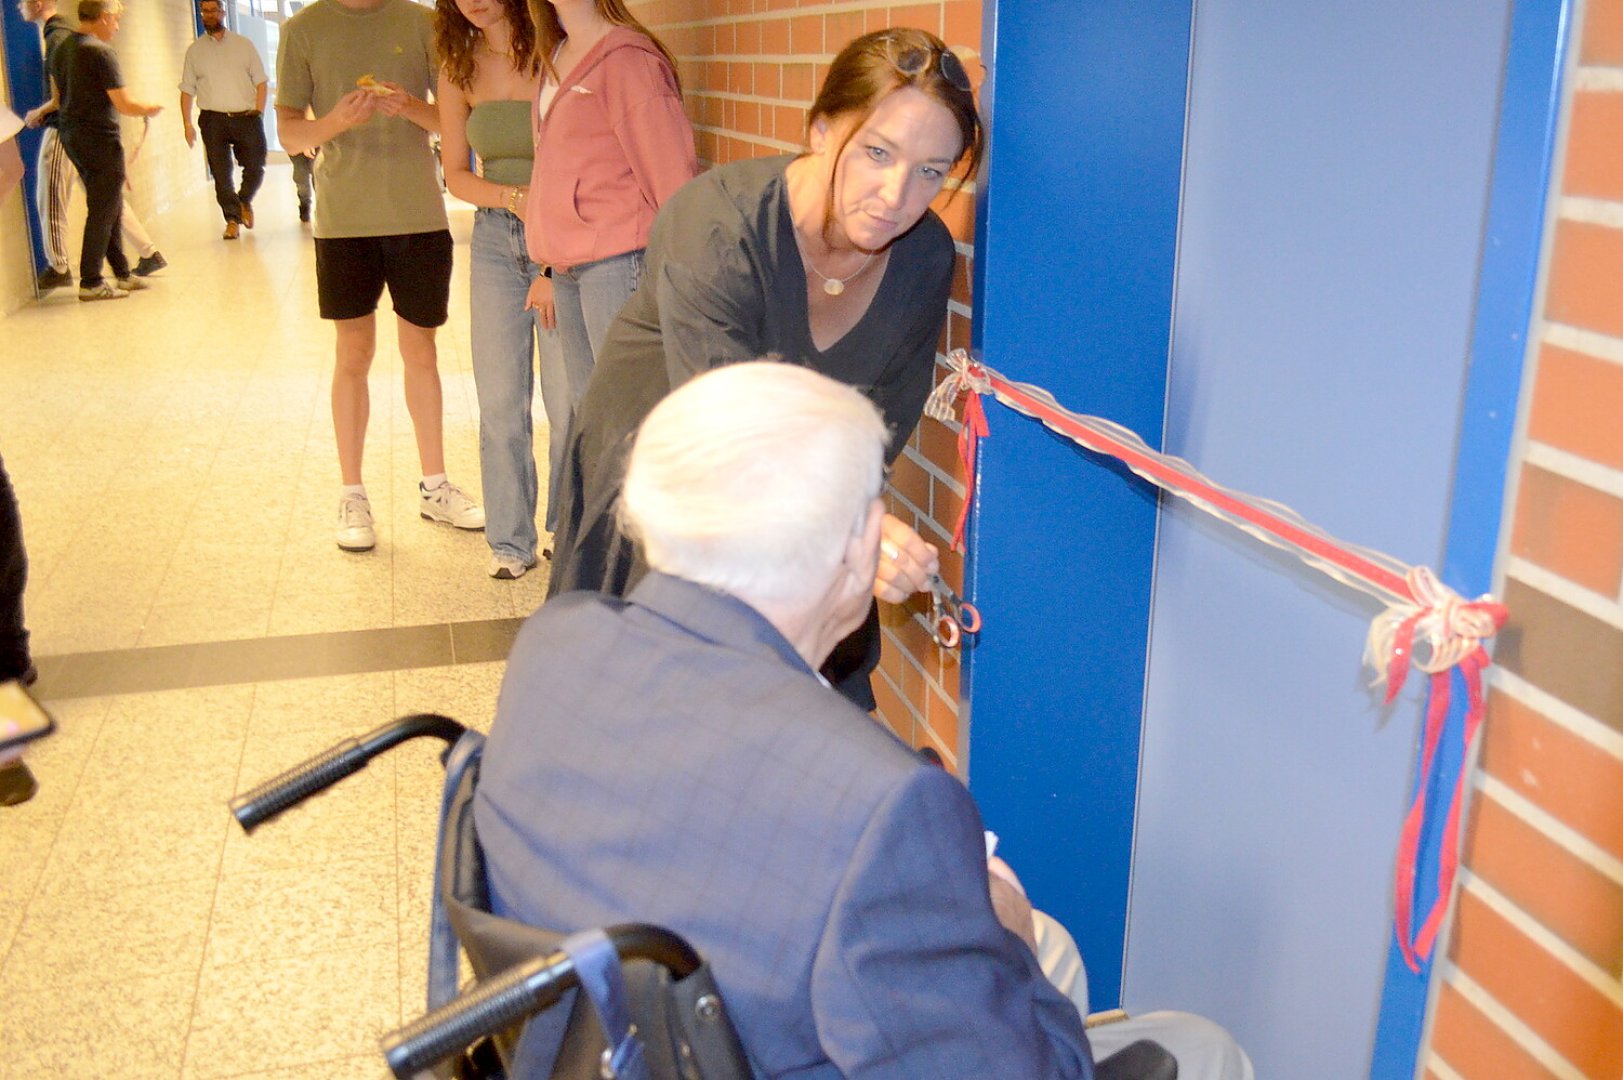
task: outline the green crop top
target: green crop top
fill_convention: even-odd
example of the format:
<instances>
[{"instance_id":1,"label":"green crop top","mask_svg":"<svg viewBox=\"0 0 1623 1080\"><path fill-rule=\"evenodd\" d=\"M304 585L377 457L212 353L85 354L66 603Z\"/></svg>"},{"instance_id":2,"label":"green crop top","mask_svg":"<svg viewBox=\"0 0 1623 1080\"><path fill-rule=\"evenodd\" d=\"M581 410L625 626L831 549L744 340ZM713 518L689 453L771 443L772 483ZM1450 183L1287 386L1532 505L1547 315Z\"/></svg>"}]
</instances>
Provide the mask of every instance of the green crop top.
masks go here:
<instances>
[{"instance_id":1,"label":"green crop top","mask_svg":"<svg viewBox=\"0 0 1623 1080\"><path fill-rule=\"evenodd\" d=\"M493 182L508 185L527 186L530 182L534 152L531 128L531 103L527 101L495 100L474 105L467 119L466 132L469 144L482 162L482 176Z\"/></svg>"}]
</instances>

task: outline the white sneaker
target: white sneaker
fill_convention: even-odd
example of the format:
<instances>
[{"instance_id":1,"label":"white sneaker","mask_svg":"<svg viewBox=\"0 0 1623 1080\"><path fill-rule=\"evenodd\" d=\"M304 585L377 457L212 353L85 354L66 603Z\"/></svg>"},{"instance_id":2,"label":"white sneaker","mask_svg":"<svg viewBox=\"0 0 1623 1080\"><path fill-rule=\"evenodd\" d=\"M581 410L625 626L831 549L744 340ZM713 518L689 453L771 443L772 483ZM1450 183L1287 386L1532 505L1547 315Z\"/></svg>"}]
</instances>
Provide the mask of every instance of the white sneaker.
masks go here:
<instances>
[{"instance_id":1,"label":"white sneaker","mask_svg":"<svg viewBox=\"0 0 1623 1080\"><path fill-rule=\"evenodd\" d=\"M127 292L131 292L145 290L151 287L149 283L142 278L131 275L126 277L116 279L117 287Z\"/></svg>"},{"instance_id":2,"label":"white sneaker","mask_svg":"<svg viewBox=\"0 0 1623 1080\"><path fill-rule=\"evenodd\" d=\"M500 553L493 553L488 572L490 577L501 580L515 580L522 577L525 573L535 565L534 561L526 561L511 555Z\"/></svg>"},{"instance_id":3,"label":"white sneaker","mask_svg":"<svg viewBox=\"0 0 1623 1080\"><path fill-rule=\"evenodd\" d=\"M360 494L349 494L342 497L340 502L339 523L336 536L338 546L347 551L364 551L372 549L376 543L372 517L368 497Z\"/></svg>"},{"instance_id":4,"label":"white sneaker","mask_svg":"<svg viewBox=\"0 0 1623 1080\"><path fill-rule=\"evenodd\" d=\"M447 481L431 491L426 490L419 484L421 517L427 520L450 524L459 529L482 530L486 523L485 513L481 507L456 485Z\"/></svg>"}]
</instances>

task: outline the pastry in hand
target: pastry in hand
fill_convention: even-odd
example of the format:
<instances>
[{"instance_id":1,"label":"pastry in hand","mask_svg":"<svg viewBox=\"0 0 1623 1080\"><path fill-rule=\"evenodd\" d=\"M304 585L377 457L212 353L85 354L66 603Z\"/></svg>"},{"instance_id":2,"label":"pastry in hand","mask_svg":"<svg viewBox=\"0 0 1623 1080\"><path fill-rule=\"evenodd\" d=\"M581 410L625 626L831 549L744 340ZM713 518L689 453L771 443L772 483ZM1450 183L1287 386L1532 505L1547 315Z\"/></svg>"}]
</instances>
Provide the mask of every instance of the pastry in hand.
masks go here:
<instances>
[{"instance_id":1,"label":"pastry in hand","mask_svg":"<svg viewBox=\"0 0 1623 1080\"><path fill-rule=\"evenodd\" d=\"M378 96L388 96L394 92L391 88L376 79L371 73L360 76L356 81L356 85L359 89Z\"/></svg>"}]
</instances>

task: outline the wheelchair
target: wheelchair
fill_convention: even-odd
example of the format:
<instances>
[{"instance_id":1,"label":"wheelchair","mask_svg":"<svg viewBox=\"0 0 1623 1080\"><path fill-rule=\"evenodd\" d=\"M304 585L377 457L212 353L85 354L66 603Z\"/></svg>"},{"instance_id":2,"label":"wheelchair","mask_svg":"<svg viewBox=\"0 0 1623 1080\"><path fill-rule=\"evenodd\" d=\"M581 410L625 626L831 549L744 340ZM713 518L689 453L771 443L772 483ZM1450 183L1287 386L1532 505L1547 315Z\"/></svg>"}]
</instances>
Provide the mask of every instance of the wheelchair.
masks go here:
<instances>
[{"instance_id":1,"label":"wheelchair","mask_svg":"<svg viewBox=\"0 0 1623 1080\"><path fill-rule=\"evenodd\" d=\"M381 1050L398 1080L542 1080L751 1080L760 1075L753 1069L708 966L683 937L649 924L627 924L572 934L525 925L493 914L471 807L485 736L437 713L411 714L340 744L231 800L232 816L248 832L365 767L375 757L412 738L432 738L444 741L445 786L442 794L431 912L427 1014L382 1038ZM1177 1080L1176 1060L1154 1042L1140 1041L1096 1064L1096 1080ZM476 981L459 993L459 957L465 953Z\"/></svg>"}]
</instances>

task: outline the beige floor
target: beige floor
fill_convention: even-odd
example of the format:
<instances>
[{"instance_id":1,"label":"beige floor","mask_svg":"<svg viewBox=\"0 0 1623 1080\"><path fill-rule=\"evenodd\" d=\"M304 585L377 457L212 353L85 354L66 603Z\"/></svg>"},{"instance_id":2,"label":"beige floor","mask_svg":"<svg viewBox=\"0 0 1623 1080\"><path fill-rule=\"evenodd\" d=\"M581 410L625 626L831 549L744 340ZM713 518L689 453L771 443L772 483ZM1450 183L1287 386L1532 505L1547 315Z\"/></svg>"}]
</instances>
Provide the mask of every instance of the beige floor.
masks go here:
<instances>
[{"instance_id":1,"label":"beige floor","mask_svg":"<svg viewBox=\"0 0 1623 1080\"><path fill-rule=\"evenodd\" d=\"M31 804L0 811L0 1077L182 1078L253 1077L288 1079L385 1076L376 1037L420 1010L438 764L429 745L403 747L308 806L246 838L228 817L227 797L342 738L405 712L431 708L483 725L493 707L502 665L475 664L240 685L223 671L201 688L51 702L62 730L28 755L43 790ZM327 399L332 333L315 315L312 243L296 221L286 167L273 168L256 207L260 226L232 245L220 241L218 215L207 196L148 223L170 264L148 291L116 303L80 304L68 289L0 321L0 450L17 486L32 569L26 607L38 656L524 616L540 601L544 574L505 584L486 578L483 537L421 522L412 503L418 468L391 333L380 334L366 480L378 515L379 548L363 556L342 554L332 543L337 477ZM440 335L450 475L477 492L476 406L467 353L465 209L451 215L459 241L451 323Z\"/></svg>"}]
</instances>

